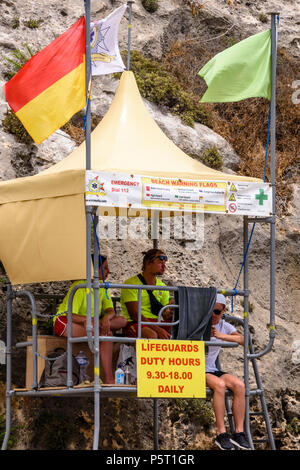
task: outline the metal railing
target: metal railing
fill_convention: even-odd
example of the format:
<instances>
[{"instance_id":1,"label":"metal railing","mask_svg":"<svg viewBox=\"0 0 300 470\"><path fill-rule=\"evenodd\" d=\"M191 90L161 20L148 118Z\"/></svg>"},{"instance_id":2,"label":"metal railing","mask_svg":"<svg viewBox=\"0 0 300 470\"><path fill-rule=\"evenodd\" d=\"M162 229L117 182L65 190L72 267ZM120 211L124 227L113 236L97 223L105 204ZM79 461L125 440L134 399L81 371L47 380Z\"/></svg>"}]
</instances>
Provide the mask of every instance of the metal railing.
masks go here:
<instances>
[{"instance_id":1,"label":"metal railing","mask_svg":"<svg viewBox=\"0 0 300 470\"><path fill-rule=\"evenodd\" d=\"M43 390L38 388L38 376L37 359L39 354L37 337L38 333L37 327L38 313L35 299L32 293L28 291L15 291L9 286L7 293L8 308L7 359L7 428L2 448L6 448L10 431L11 396L16 395L41 396L59 395L68 396L95 394L95 399L100 400L100 393L105 391L105 395L117 396L116 392L120 395L136 393L137 389L135 385L122 386L114 385L102 387L100 383L100 367L100 342L107 341L121 343L134 343L141 338L141 326L153 323L142 320L141 296L142 290L156 290L174 292L179 291L177 286L156 286L120 284L114 283L108 285L110 289L138 289L138 333L137 338L121 336L100 336L96 322L97 314L94 318L94 335L87 327L87 335L80 337L72 337L72 306L75 293L78 289L87 288L87 283L82 283L74 286L70 293L68 301L68 320L67 355L68 359L67 376L67 386L58 390L52 389ZM32 365L33 373L31 390L11 390L11 308L12 300L17 297L27 297L31 303L32 315L32 341L20 342L16 344L17 348L32 346ZM72 345L79 342L87 342L94 355L94 383L89 386L82 387L78 386L74 387L72 379ZM268 352L270 347L266 348L258 354L254 352L251 338L249 334L248 339L248 353L243 361L251 361L258 386L256 390L249 391L249 375L245 376L247 398L253 395L258 395L262 398L263 413L265 417L271 447L275 448L262 386L257 367L256 358ZM162 314L166 308L178 308L177 304L168 304L161 309L158 315L157 325L170 326L178 325L179 320L172 322L162 322ZM219 346L223 348L230 348L239 346L237 342L211 341L205 341L205 346ZM157 435L158 429L157 421L158 417L157 399L154 398L154 416L155 442L157 447L158 439ZM99 416L95 416L94 448L97 448L100 430L99 425ZM245 296L245 291L217 289L217 292L221 292L225 295L238 295ZM245 321L239 318L225 314L224 319L233 320L245 328ZM108 287L99 281L92 285L95 289L94 294L96 300L98 289ZM253 445L250 430L248 429L249 442ZM230 409L227 418L232 421ZM228 409L228 398L226 398L226 409Z\"/></svg>"}]
</instances>

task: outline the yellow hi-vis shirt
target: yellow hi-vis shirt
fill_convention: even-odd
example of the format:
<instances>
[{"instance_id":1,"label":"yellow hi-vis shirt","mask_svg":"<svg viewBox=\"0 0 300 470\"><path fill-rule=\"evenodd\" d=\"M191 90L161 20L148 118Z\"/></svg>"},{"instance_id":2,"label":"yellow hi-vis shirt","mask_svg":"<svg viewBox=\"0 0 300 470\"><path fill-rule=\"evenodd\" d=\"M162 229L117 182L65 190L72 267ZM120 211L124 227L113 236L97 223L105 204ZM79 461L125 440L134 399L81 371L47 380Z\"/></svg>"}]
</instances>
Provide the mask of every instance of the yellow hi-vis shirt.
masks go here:
<instances>
[{"instance_id":1,"label":"yellow hi-vis shirt","mask_svg":"<svg viewBox=\"0 0 300 470\"><path fill-rule=\"evenodd\" d=\"M86 288L79 288L75 293L73 298L72 309L72 313L79 315L86 316L87 312L87 293ZM99 288L99 317L109 308L114 308L113 303L111 299L109 291L104 288ZM68 302L71 291L73 287L77 285L87 283L83 280L73 282L68 292L59 307L57 311L57 316L54 317L54 323L56 319L59 315L67 315L68 307ZM91 316L94 317L94 291L95 290L91 289ZM108 300L106 296L107 291Z\"/></svg>"},{"instance_id":2,"label":"yellow hi-vis shirt","mask_svg":"<svg viewBox=\"0 0 300 470\"><path fill-rule=\"evenodd\" d=\"M126 305L127 302L138 301L138 289L126 289L122 288L121 291L120 301L123 315L128 321L133 321L129 315ZM147 290L143 289L141 292L141 314L146 318L152 318L157 319L158 317L151 312L151 305L149 295ZM164 291L156 290L152 291L158 301L164 306L169 304L169 291L163 290ZM143 284L137 275L125 280L123 284L142 285ZM156 277L156 286L166 286L163 282Z\"/></svg>"}]
</instances>

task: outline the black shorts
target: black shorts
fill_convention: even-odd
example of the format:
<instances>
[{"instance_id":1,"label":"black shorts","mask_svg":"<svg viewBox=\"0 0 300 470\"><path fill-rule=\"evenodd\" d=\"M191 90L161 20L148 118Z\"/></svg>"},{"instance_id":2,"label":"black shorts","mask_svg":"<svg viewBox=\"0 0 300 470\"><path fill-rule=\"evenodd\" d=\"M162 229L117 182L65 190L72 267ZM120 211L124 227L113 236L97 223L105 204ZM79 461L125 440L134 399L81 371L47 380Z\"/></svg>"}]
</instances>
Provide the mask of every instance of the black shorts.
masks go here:
<instances>
[{"instance_id":1,"label":"black shorts","mask_svg":"<svg viewBox=\"0 0 300 470\"><path fill-rule=\"evenodd\" d=\"M227 372L220 371L217 371L213 372L206 372L213 375L214 375L218 377L220 377L225 374L227 374Z\"/></svg>"}]
</instances>

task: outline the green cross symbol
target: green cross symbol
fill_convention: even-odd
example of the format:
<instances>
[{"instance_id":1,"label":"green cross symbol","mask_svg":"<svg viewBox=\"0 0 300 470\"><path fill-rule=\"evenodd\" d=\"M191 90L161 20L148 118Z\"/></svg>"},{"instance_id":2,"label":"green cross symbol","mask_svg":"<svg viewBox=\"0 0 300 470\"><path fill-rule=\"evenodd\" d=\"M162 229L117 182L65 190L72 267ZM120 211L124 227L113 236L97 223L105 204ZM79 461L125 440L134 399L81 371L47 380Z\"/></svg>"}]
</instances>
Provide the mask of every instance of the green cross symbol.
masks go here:
<instances>
[{"instance_id":1,"label":"green cross symbol","mask_svg":"<svg viewBox=\"0 0 300 470\"><path fill-rule=\"evenodd\" d=\"M263 205L263 201L266 200L268 200L268 195L266 195L264 194L264 190L262 189L260 189L258 194L255 195L255 199L259 200L259 205Z\"/></svg>"}]
</instances>

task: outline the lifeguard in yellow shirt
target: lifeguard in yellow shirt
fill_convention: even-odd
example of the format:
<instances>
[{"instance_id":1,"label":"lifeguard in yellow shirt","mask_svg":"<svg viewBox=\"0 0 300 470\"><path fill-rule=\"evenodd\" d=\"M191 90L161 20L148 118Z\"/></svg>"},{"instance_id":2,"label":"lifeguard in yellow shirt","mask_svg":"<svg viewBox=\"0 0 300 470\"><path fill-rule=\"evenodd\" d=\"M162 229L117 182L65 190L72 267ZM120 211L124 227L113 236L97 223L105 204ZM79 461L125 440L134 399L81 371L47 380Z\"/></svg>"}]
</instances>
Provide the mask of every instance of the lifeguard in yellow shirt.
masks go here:
<instances>
[{"instance_id":1,"label":"lifeguard in yellow shirt","mask_svg":"<svg viewBox=\"0 0 300 470\"><path fill-rule=\"evenodd\" d=\"M170 326L166 326L156 325L158 318L157 314L159 309L170 303L169 295L169 291L165 290L156 290L150 291L143 289L141 293L141 320L154 323L151 325L142 325L141 334L142 338L163 339L170 339ZM163 251L156 249L151 249L145 253L143 260L142 273L126 280L124 284L139 285L148 284L146 285L164 286L166 285L156 276L163 275L165 271L167 258ZM121 289L121 301L122 313L124 317L128 322L124 332L125 336L132 337L136 337L138 329L138 289ZM153 292L155 299L151 301L149 293ZM166 318L168 312L163 312L163 316ZM156 312L152 311L156 308Z\"/></svg>"},{"instance_id":2,"label":"lifeguard in yellow shirt","mask_svg":"<svg viewBox=\"0 0 300 470\"><path fill-rule=\"evenodd\" d=\"M100 336L113 336L113 331L125 327L127 320L122 316L116 316L111 298L108 289L101 288L99 291L99 332ZM85 288L78 288L74 295L72 306L72 337L78 337L86 336L87 295ZM57 314L54 318L54 331L57 336L67 336L67 321L68 301L70 293L74 286L85 283L87 281L80 280L73 283L58 309ZM105 383L110 384L114 383L114 378L112 372L112 356L113 342L100 342L100 353L101 361L105 377ZM109 270L108 263L106 257L102 256L101 259L103 270L104 280L108 278ZM94 291L92 288L91 293L91 307L92 325L94 317ZM100 272L100 278L103 276Z\"/></svg>"}]
</instances>

